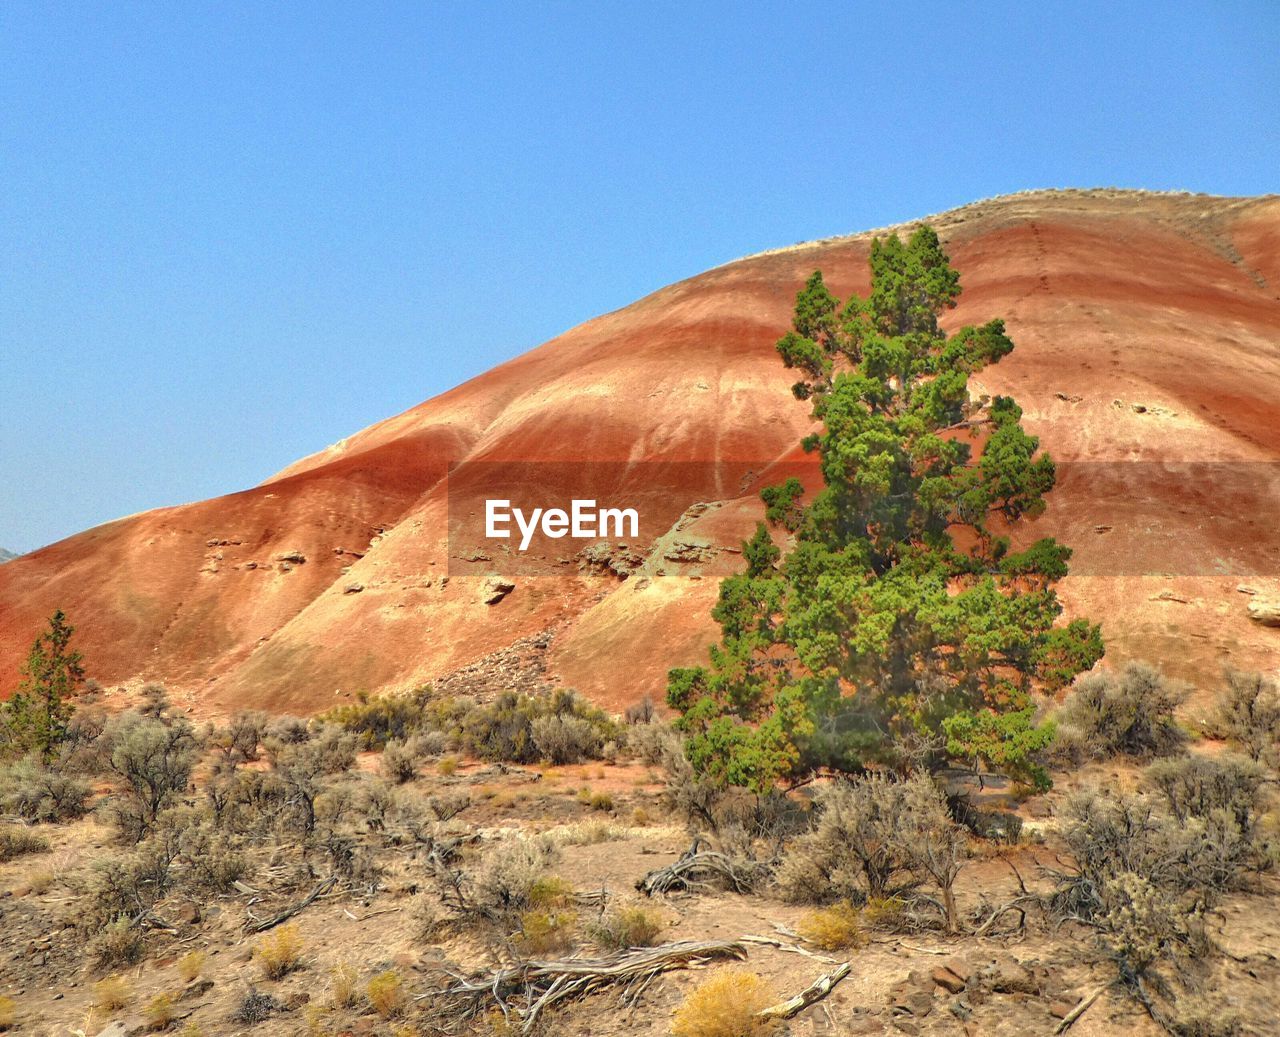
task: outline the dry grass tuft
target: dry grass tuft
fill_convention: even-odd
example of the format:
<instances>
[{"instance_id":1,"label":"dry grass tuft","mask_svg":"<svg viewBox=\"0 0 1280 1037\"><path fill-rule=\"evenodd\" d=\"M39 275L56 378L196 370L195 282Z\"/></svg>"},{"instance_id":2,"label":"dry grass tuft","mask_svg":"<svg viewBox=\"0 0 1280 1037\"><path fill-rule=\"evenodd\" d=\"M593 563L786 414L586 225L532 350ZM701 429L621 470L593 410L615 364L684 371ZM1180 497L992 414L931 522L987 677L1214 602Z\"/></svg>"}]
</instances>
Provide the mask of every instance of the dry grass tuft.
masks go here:
<instances>
[{"instance_id":1,"label":"dry grass tuft","mask_svg":"<svg viewBox=\"0 0 1280 1037\"><path fill-rule=\"evenodd\" d=\"M194 981L201 975L207 959L207 953L201 950L193 950L178 960L177 965L178 973L183 982L188 984Z\"/></svg>"},{"instance_id":2,"label":"dry grass tuft","mask_svg":"<svg viewBox=\"0 0 1280 1037\"><path fill-rule=\"evenodd\" d=\"M281 926L262 939L254 951L254 956L258 961L264 976L271 980L278 980L298 967L300 963L303 945L296 926L291 924Z\"/></svg>"},{"instance_id":3,"label":"dry grass tuft","mask_svg":"<svg viewBox=\"0 0 1280 1037\"><path fill-rule=\"evenodd\" d=\"M153 997L146 1006L143 1013L146 1026L150 1031L160 1031L168 1029L174 1020L174 998L168 994L162 993Z\"/></svg>"},{"instance_id":4,"label":"dry grass tuft","mask_svg":"<svg viewBox=\"0 0 1280 1037\"><path fill-rule=\"evenodd\" d=\"M123 1008L130 1004L133 999L133 990L125 979L117 975L113 975L96 982L93 987L94 1001L95 1006L107 1012L113 1012Z\"/></svg>"},{"instance_id":5,"label":"dry grass tuft","mask_svg":"<svg viewBox=\"0 0 1280 1037\"><path fill-rule=\"evenodd\" d=\"M349 1008L357 1004L360 998L357 969L348 963L344 962L334 967L331 972L330 991L330 1002L333 1008Z\"/></svg>"},{"instance_id":6,"label":"dry grass tuft","mask_svg":"<svg viewBox=\"0 0 1280 1037\"><path fill-rule=\"evenodd\" d=\"M674 1037L760 1037L775 1031L778 1021L760 1019L757 1014L775 1001L773 989L762 977L741 969L720 969L690 994L673 1016L671 1031Z\"/></svg>"},{"instance_id":7,"label":"dry grass tuft","mask_svg":"<svg viewBox=\"0 0 1280 1037\"><path fill-rule=\"evenodd\" d=\"M384 1019L393 1019L404 1010L406 998L402 979L395 970L387 970L370 979L367 988L368 999L375 1012Z\"/></svg>"},{"instance_id":8,"label":"dry grass tuft","mask_svg":"<svg viewBox=\"0 0 1280 1037\"><path fill-rule=\"evenodd\" d=\"M804 915L797 926L797 930L803 939L823 950L833 951L864 946L867 939L863 931L859 911L848 901L842 901L829 907L812 910Z\"/></svg>"}]
</instances>

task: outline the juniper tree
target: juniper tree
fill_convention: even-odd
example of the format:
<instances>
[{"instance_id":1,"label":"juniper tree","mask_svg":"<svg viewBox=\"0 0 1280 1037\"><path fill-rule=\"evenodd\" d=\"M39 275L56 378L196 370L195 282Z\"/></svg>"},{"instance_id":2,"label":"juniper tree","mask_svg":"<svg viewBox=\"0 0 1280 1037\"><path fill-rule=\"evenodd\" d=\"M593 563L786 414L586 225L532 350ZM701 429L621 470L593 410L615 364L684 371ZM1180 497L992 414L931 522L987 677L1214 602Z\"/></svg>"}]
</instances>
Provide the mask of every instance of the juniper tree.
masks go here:
<instances>
[{"instance_id":1,"label":"juniper tree","mask_svg":"<svg viewBox=\"0 0 1280 1037\"><path fill-rule=\"evenodd\" d=\"M1014 348L1000 319L945 334L938 317L957 303L960 279L931 228L921 227L904 243L896 234L872 243L871 291L841 302L814 272L796 298L792 329L776 343L783 363L800 374L793 395L809 404L819 429L802 442L818 458L823 485L808 502L796 478L763 491L766 520L744 546L745 571L723 581L713 615L723 631L707 666L672 670L667 696L689 738L688 755L697 770L716 781L763 791L782 779L825 767L854 772L874 763L909 771L955 758L986 763L1020 776L1044 781L1032 758L1052 738L1051 726L1034 724L1032 692L1058 690L1103 655L1099 628L1080 618L1064 624L1054 586L1067 572L1069 549L1047 538L1015 551L1010 535L1020 521L1042 513L1056 466L1021 425L1022 411L1010 397L971 401L968 378ZM790 543L785 558L773 532Z\"/></svg>"},{"instance_id":2,"label":"juniper tree","mask_svg":"<svg viewBox=\"0 0 1280 1037\"><path fill-rule=\"evenodd\" d=\"M22 677L17 690L4 706L0 721L0 735L5 750L14 755L35 751L47 762L67 733L67 725L74 711L72 699L85 677L81 653L69 647L74 629L59 608L50 616L48 629L36 637L21 671Z\"/></svg>"}]
</instances>

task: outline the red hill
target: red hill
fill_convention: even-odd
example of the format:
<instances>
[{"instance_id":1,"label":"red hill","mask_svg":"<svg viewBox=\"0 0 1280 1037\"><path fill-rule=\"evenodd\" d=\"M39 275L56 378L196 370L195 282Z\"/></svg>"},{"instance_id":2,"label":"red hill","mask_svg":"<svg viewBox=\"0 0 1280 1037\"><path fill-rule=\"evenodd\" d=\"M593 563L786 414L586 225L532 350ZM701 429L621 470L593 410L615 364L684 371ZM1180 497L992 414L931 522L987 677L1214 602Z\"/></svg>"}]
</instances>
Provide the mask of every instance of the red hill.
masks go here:
<instances>
[{"instance_id":1,"label":"red hill","mask_svg":"<svg viewBox=\"0 0 1280 1037\"><path fill-rule=\"evenodd\" d=\"M201 503L157 510L109 523L0 566L0 688L11 689L31 638L55 606L68 611L93 675L108 686L157 679L211 713L244 706L293 711L324 709L339 695L409 686L469 667L492 685L538 678L574 686L613 708L662 690L666 668L704 658L717 576L739 564L733 549L761 512L755 494L765 463L792 460L808 422L773 349L799 285L817 267L837 294L866 289L868 234L799 245L726 264L587 323L493 371L298 462L259 487ZM1074 573L1061 587L1068 607L1102 621L1113 658L1146 657L1209 687L1226 664L1274 669L1280 631L1249 620L1247 605L1280 591L1280 198L1234 199L1112 191L1029 193L972 205L934 218L965 286L950 325L1004 317L1018 349L983 376L982 392L1012 394L1026 410L1025 424L1062 465L1061 481L1039 526L1075 547ZM624 581L600 564L548 556L539 569L499 555L481 558L449 533L449 488L492 482L527 461L607 462L609 485L639 492L662 471L646 513L657 524L627 548L637 569ZM483 588L493 572L516 586L489 605Z\"/></svg>"}]
</instances>

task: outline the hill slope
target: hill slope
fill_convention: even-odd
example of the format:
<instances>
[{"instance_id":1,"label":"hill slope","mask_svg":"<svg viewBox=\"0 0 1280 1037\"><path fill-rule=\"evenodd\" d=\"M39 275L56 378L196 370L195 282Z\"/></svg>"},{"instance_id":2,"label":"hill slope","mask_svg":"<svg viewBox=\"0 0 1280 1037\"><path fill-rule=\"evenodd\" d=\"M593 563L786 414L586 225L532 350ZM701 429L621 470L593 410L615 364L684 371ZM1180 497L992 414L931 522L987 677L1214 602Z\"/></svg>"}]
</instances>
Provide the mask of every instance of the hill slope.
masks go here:
<instances>
[{"instance_id":1,"label":"hill slope","mask_svg":"<svg viewBox=\"0 0 1280 1037\"><path fill-rule=\"evenodd\" d=\"M18 559L0 568L0 688L10 688L33 634L55 606L68 610L93 674L107 684L159 678L211 711L246 706L303 711L324 708L338 696L435 679L482 660L473 672L496 686L528 677L563 682L614 706L660 692L667 667L701 659L714 630L707 615L719 575L739 564L732 549L756 521L760 478L785 469L809 423L773 350L800 282L816 267L839 294L867 288L867 234L797 246L729 263L591 321L470 382L296 463L261 486L214 500L120 519ZM1076 548L1074 573L1061 587L1069 607L1102 620L1113 657L1146 656L1208 685L1226 664L1273 668L1280 632L1248 621L1248 591L1275 595L1280 571L1280 531L1274 522L1280 485L1280 198L1234 199L1112 191L1026 193L972 205L932 219L961 273L964 292L948 326L1003 316L1018 349L983 376L982 392L1012 394L1026 410L1026 425L1061 464L1061 481L1039 526ZM499 485L525 460L612 463L609 486L637 485L661 471L643 535L628 550L647 559L627 581L581 557L551 558L532 572L510 558L481 558L449 533L449 495ZM481 589L491 571L507 576L516 588L491 605Z\"/></svg>"}]
</instances>

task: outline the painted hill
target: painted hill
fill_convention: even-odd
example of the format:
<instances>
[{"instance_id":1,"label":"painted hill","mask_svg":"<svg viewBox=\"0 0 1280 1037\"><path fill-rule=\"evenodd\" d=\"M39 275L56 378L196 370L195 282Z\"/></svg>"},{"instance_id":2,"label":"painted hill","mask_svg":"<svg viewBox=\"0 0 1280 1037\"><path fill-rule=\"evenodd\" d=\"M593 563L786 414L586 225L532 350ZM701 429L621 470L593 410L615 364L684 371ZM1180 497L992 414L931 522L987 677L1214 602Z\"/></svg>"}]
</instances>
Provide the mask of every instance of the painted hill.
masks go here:
<instances>
[{"instance_id":1,"label":"painted hill","mask_svg":"<svg viewBox=\"0 0 1280 1037\"><path fill-rule=\"evenodd\" d=\"M0 688L10 689L34 632L55 606L68 610L94 675L107 685L159 678L209 712L244 706L300 711L324 708L340 696L442 679L451 686L551 681L573 686L614 707L661 691L667 667L701 659L714 630L707 615L719 575L739 564L734 548L759 514L757 487L792 465L808 420L773 349L802 279L819 267L836 293L866 289L868 234L805 244L729 263L587 323L481 377L298 462L260 486L217 499L120 519L18 559L0 568ZM975 204L934 218L966 289L949 325L1004 317L1018 349L983 376L982 392L1013 394L1026 410L1026 425L1061 464L1061 481L1039 526L1076 548L1075 571L1061 588L1069 607L1102 620L1113 657L1145 656L1209 686L1225 664L1274 668L1280 632L1249 620L1247 603L1280 593L1280 198L1237 199L1115 191L1032 192ZM542 550L535 561L479 551L457 527L484 492L518 483L530 460L562 490L588 472L597 485L644 498L649 529L608 557Z\"/></svg>"}]
</instances>

